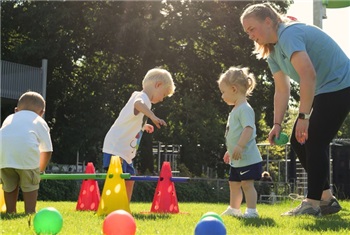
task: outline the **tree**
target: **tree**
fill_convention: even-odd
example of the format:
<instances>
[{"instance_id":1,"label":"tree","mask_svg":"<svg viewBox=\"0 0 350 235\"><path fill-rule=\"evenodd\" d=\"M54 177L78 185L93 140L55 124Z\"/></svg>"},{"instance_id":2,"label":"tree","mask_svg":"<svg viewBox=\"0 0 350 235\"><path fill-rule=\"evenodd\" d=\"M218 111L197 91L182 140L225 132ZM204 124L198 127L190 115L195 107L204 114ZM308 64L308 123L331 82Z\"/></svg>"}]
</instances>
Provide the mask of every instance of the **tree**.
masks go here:
<instances>
[{"instance_id":1,"label":"tree","mask_svg":"<svg viewBox=\"0 0 350 235\"><path fill-rule=\"evenodd\" d=\"M154 2L32 2L1 2L2 40L1 51L2 59L30 65L38 66L43 57L49 60L46 118L50 125L54 148L53 161L60 163L75 163L75 155L78 150L82 160L98 162L101 157L101 150L104 137L133 91L142 89L141 81L148 70L157 66L168 69L173 75L177 87L175 95L154 107L154 112L168 122L168 126L156 131L153 135L148 137L165 143L182 145L181 161L196 175L200 175L203 166L217 168L218 176L223 176L222 156L226 118L230 108L221 101L221 96L216 82L221 72L233 65L248 66L258 79L258 85L249 101L255 109L258 131L258 141L265 140L269 127L272 123L273 84L269 70L265 61L257 60L251 55L253 44L244 33L239 21L240 13L248 2L213 2L186 1ZM140 149L143 158L140 164L141 172L152 171L152 166L146 163L153 162L150 150L150 139L145 138ZM284 12L290 1L277 1L278 5Z\"/></svg>"}]
</instances>

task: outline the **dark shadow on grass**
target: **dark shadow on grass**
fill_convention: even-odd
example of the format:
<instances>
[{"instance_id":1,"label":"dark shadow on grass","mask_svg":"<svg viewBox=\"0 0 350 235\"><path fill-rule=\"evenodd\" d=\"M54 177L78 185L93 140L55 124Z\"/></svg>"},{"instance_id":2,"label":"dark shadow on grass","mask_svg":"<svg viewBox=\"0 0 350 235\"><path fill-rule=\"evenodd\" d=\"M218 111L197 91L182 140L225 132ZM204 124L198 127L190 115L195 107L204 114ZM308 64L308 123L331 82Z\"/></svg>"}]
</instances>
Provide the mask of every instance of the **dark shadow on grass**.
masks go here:
<instances>
[{"instance_id":1,"label":"dark shadow on grass","mask_svg":"<svg viewBox=\"0 0 350 235\"><path fill-rule=\"evenodd\" d=\"M246 226L263 227L271 227L276 226L276 222L273 219L269 218L240 218L240 221Z\"/></svg>"},{"instance_id":2,"label":"dark shadow on grass","mask_svg":"<svg viewBox=\"0 0 350 235\"><path fill-rule=\"evenodd\" d=\"M21 213L1 213L1 220L10 220L20 218L29 216L29 215L23 212Z\"/></svg>"},{"instance_id":3,"label":"dark shadow on grass","mask_svg":"<svg viewBox=\"0 0 350 235\"><path fill-rule=\"evenodd\" d=\"M311 225L311 224L303 226L304 229L308 231L318 232L325 231L335 231L333 232L339 231L345 228L345 229L349 229L350 227L350 221L346 218L347 219L342 218L342 213L344 215L344 209L341 214L331 215L325 216L318 218L315 219L315 223ZM345 214L349 215L348 214L348 212L345 212Z\"/></svg>"},{"instance_id":4,"label":"dark shadow on grass","mask_svg":"<svg viewBox=\"0 0 350 235\"><path fill-rule=\"evenodd\" d=\"M146 220L152 220L163 219L167 219L171 218L170 214L167 214L163 213L165 214L151 213L132 213L132 214L135 219Z\"/></svg>"}]
</instances>

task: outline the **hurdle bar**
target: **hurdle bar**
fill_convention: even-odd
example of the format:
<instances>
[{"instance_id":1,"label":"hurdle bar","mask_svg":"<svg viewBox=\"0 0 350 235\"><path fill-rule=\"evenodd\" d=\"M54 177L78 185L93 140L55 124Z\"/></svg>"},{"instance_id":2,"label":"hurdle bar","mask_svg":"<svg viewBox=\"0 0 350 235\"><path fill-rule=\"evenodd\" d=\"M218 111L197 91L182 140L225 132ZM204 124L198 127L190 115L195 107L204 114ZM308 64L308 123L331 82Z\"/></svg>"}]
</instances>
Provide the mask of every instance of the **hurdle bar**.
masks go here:
<instances>
[{"instance_id":1,"label":"hurdle bar","mask_svg":"<svg viewBox=\"0 0 350 235\"><path fill-rule=\"evenodd\" d=\"M40 176L42 180L84 180L91 179L95 180L102 179L106 179L107 177L107 173L94 174L90 174L86 173L88 174L41 174ZM151 181L155 182L159 180L160 176L132 176L128 173L121 173L120 177L125 180L140 181ZM175 183L175 182L179 183L180 182L185 183L183 182L187 182L191 179L188 177L171 177L170 180ZM109 179L114 177L113 173L108 175Z\"/></svg>"}]
</instances>

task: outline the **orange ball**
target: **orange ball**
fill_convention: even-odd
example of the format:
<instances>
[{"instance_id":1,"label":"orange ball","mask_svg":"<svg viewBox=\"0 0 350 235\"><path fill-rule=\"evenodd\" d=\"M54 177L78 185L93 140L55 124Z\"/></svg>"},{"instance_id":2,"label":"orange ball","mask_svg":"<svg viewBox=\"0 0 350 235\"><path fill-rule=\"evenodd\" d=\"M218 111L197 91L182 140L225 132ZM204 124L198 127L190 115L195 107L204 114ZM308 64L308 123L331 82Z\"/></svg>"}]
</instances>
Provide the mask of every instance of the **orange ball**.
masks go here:
<instances>
[{"instance_id":1,"label":"orange ball","mask_svg":"<svg viewBox=\"0 0 350 235\"><path fill-rule=\"evenodd\" d=\"M103 223L103 234L106 235L134 235L136 232L136 224L134 219L132 215L129 213L123 210L116 210L107 215Z\"/></svg>"}]
</instances>

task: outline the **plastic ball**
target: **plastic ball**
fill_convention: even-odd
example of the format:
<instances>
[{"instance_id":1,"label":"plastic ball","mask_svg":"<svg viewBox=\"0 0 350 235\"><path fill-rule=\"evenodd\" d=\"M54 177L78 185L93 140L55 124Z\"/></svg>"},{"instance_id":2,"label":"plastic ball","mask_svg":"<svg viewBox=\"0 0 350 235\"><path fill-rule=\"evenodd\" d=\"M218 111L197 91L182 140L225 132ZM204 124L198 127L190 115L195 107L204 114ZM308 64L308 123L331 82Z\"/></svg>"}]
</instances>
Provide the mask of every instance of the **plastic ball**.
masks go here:
<instances>
[{"instance_id":1,"label":"plastic ball","mask_svg":"<svg viewBox=\"0 0 350 235\"><path fill-rule=\"evenodd\" d=\"M63 220L62 216L58 210L52 207L48 207L40 210L35 214L33 222L34 228L36 234L56 234L60 232L62 228L63 224Z\"/></svg>"},{"instance_id":2,"label":"plastic ball","mask_svg":"<svg viewBox=\"0 0 350 235\"><path fill-rule=\"evenodd\" d=\"M123 210L116 210L107 215L103 223L103 234L106 235L134 235L136 232L136 224L134 219L132 215L129 213Z\"/></svg>"},{"instance_id":3,"label":"plastic ball","mask_svg":"<svg viewBox=\"0 0 350 235\"><path fill-rule=\"evenodd\" d=\"M279 138L276 138L275 136L274 141L276 145L283 145L287 143L288 143L289 139L288 135L286 134L287 133L281 132L279 136Z\"/></svg>"},{"instance_id":4,"label":"plastic ball","mask_svg":"<svg viewBox=\"0 0 350 235\"><path fill-rule=\"evenodd\" d=\"M218 214L214 212L208 212L203 215L202 216L200 220L201 220L209 216L216 218L220 221L223 222L223 221L222 217Z\"/></svg>"},{"instance_id":5,"label":"plastic ball","mask_svg":"<svg viewBox=\"0 0 350 235\"><path fill-rule=\"evenodd\" d=\"M226 235L226 228L224 224L219 220L216 218L211 216L207 216L198 222L195 229L195 235L214 235L212 234L219 235Z\"/></svg>"}]
</instances>

